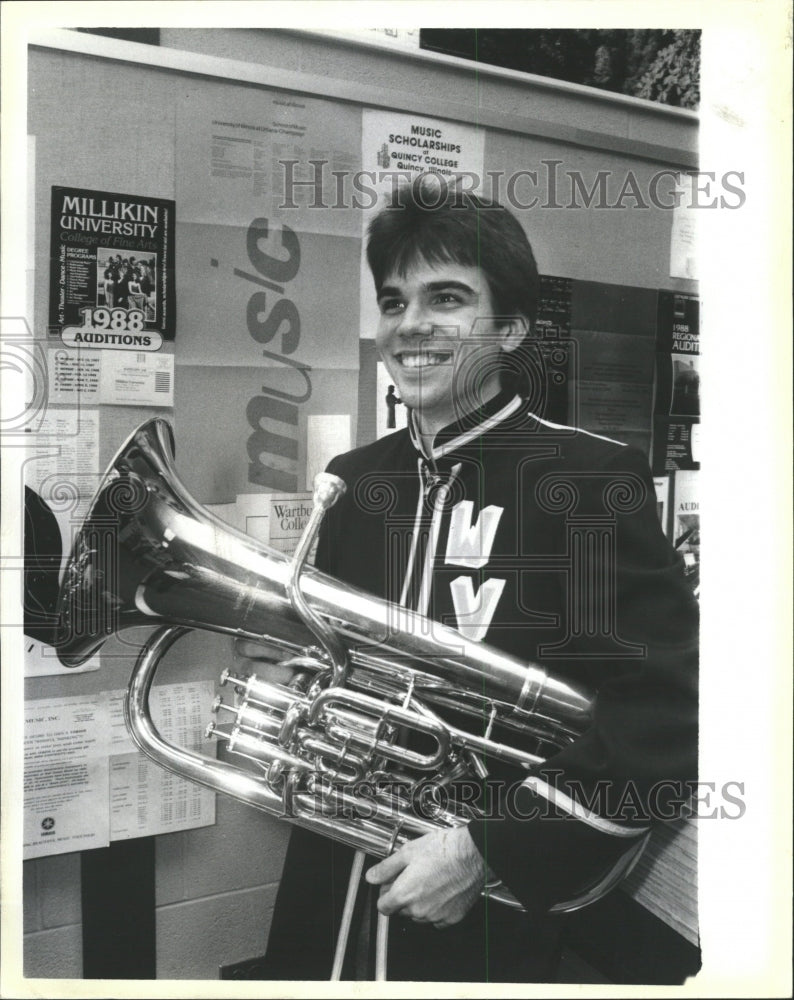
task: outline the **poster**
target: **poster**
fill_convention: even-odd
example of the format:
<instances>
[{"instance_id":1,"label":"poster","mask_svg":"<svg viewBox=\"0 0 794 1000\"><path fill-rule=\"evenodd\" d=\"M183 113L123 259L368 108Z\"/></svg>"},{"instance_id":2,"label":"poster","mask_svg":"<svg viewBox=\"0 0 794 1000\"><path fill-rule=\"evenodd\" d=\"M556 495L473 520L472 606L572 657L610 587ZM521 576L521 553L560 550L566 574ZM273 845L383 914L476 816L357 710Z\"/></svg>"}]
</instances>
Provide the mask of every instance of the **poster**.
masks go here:
<instances>
[{"instance_id":1,"label":"poster","mask_svg":"<svg viewBox=\"0 0 794 1000\"><path fill-rule=\"evenodd\" d=\"M123 718L124 689L95 694L31 700L25 703L24 766L24 858L31 858L107 846L112 841L208 826L215 822L215 793L163 770L134 747ZM215 688L213 680L155 685L149 697L153 722L166 741L205 756L214 756L215 745L203 739Z\"/></svg>"},{"instance_id":2,"label":"poster","mask_svg":"<svg viewBox=\"0 0 794 1000\"><path fill-rule=\"evenodd\" d=\"M571 314L573 281L569 278L546 275L540 275L540 293L538 307L538 314L535 325L537 336L543 338L565 336L569 335L571 330Z\"/></svg>"},{"instance_id":3,"label":"poster","mask_svg":"<svg viewBox=\"0 0 794 1000\"><path fill-rule=\"evenodd\" d=\"M74 409L58 409L50 408L44 415L36 434L29 437L25 469L25 484L40 496L53 512L68 515L74 525L81 524L98 485L101 473L99 467L99 412L96 408Z\"/></svg>"},{"instance_id":4,"label":"poster","mask_svg":"<svg viewBox=\"0 0 794 1000\"><path fill-rule=\"evenodd\" d=\"M361 113L356 107L278 89L237 90L230 94L216 93L211 103L198 100L192 90L184 94L177 108L175 169L179 222L248 228L253 220L266 219L276 231L287 225L292 231L320 233L336 236L359 236L359 212L349 205L353 179L359 168Z\"/></svg>"},{"instance_id":5,"label":"poster","mask_svg":"<svg viewBox=\"0 0 794 1000\"><path fill-rule=\"evenodd\" d=\"M658 292L655 376L653 453L652 458L653 473L659 475L679 470L696 471L700 467L699 442L700 389L701 373L700 340L700 299L694 295L663 290Z\"/></svg>"},{"instance_id":6,"label":"poster","mask_svg":"<svg viewBox=\"0 0 794 1000\"><path fill-rule=\"evenodd\" d=\"M654 345L651 338L621 333L581 330L577 330L573 336L578 349L578 365L574 396L571 402L571 423L592 432L608 435L625 442L627 431L648 435L651 428L654 358Z\"/></svg>"},{"instance_id":7,"label":"poster","mask_svg":"<svg viewBox=\"0 0 794 1000\"><path fill-rule=\"evenodd\" d=\"M670 244L670 261L669 272L671 277L697 280L699 275L698 268L698 207L704 207L703 203L698 201L698 176L682 174L678 178L675 191L678 203L671 212L672 218Z\"/></svg>"},{"instance_id":8,"label":"poster","mask_svg":"<svg viewBox=\"0 0 794 1000\"><path fill-rule=\"evenodd\" d=\"M106 846L109 841L107 732L108 728L107 706L103 696L75 696L25 702L24 770L24 859Z\"/></svg>"},{"instance_id":9,"label":"poster","mask_svg":"<svg viewBox=\"0 0 794 1000\"><path fill-rule=\"evenodd\" d=\"M673 490L673 512L672 543L677 552L683 557L686 577L695 591L699 595L700 557L700 539L699 482L699 473L695 471L682 471L675 474Z\"/></svg>"},{"instance_id":10,"label":"poster","mask_svg":"<svg viewBox=\"0 0 794 1000\"><path fill-rule=\"evenodd\" d=\"M655 414L662 415L697 417L700 412L700 330L699 299L695 296L660 290L658 303Z\"/></svg>"},{"instance_id":11,"label":"poster","mask_svg":"<svg viewBox=\"0 0 794 1000\"><path fill-rule=\"evenodd\" d=\"M312 492L291 494L271 494L266 498L266 507L268 515L269 534L268 541L269 547L287 555L292 555L307 525L313 509Z\"/></svg>"},{"instance_id":12,"label":"poster","mask_svg":"<svg viewBox=\"0 0 794 1000\"><path fill-rule=\"evenodd\" d=\"M696 470L700 468L699 455L699 422L694 418L670 418L656 416L653 422L652 470L655 476L679 470Z\"/></svg>"},{"instance_id":13,"label":"poster","mask_svg":"<svg viewBox=\"0 0 794 1000\"><path fill-rule=\"evenodd\" d=\"M155 407L172 407L174 390L174 354L152 355L145 353L120 352L106 355L103 359L100 378L100 403L110 404Z\"/></svg>"},{"instance_id":14,"label":"poster","mask_svg":"<svg viewBox=\"0 0 794 1000\"><path fill-rule=\"evenodd\" d=\"M665 534L669 536L669 510L670 476L655 476L653 480L656 497L657 507L657 512L661 526Z\"/></svg>"},{"instance_id":15,"label":"poster","mask_svg":"<svg viewBox=\"0 0 794 1000\"><path fill-rule=\"evenodd\" d=\"M109 753L109 838L114 841L173 832L215 824L216 793L171 773L149 759L135 747L124 722L123 711L124 689L107 692L109 726L111 735ZM211 704L216 689L213 680L186 683L154 685L149 696L152 718L158 731L167 742L205 756L215 756L216 743L203 737L207 722L211 719Z\"/></svg>"},{"instance_id":16,"label":"poster","mask_svg":"<svg viewBox=\"0 0 794 1000\"><path fill-rule=\"evenodd\" d=\"M47 350L48 381L51 402L69 404L96 404L99 400L99 389L102 355L100 351L60 347Z\"/></svg>"},{"instance_id":17,"label":"poster","mask_svg":"<svg viewBox=\"0 0 794 1000\"><path fill-rule=\"evenodd\" d=\"M49 333L58 334L67 346L136 350L156 350L175 335L174 202L145 196L53 186L51 196Z\"/></svg>"},{"instance_id":18,"label":"poster","mask_svg":"<svg viewBox=\"0 0 794 1000\"><path fill-rule=\"evenodd\" d=\"M273 88L214 92L212 100L197 101L190 90L178 102L175 155L180 276L179 321L191 334L180 339L175 389L175 410L182 471L188 488L200 502L227 505L260 489L293 496L309 489L314 468L329 457L323 448L318 456L308 429L315 415L345 413L347 448L355 438L358 356L358 271L361 248L359 211L350 205L351 185L360 172L361 111L353 106ZM282 518L273 519L254 502L251 516L242 511L246 531L265 542L294 547L295 529L285 528L277 544ZM211 426L205 419L208 398L227 401ZM216 464L206 462L207 454L217 456Z\"/></svg>"}]
</instances>

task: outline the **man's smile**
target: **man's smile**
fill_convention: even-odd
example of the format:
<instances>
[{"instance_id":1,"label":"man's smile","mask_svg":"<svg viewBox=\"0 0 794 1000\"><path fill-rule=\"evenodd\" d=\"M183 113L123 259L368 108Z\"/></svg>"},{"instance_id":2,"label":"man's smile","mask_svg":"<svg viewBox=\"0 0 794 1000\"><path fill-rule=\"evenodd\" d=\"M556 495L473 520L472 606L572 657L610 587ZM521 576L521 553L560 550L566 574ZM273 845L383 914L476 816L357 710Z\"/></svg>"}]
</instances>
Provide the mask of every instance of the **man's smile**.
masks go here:
<instances>
[{"instance_id":1,"label":"man's smile","mask_svg":"<svg viewBox=\"0 0 794 1000\"><path fill-rule=\"evenodd\" d=\"M402 368L416 369L432 367L451 363L453 352L449 351L437 352L430 351L412 352L407 351L398 353L394 356Z\"/></svg>"}]
</instances>

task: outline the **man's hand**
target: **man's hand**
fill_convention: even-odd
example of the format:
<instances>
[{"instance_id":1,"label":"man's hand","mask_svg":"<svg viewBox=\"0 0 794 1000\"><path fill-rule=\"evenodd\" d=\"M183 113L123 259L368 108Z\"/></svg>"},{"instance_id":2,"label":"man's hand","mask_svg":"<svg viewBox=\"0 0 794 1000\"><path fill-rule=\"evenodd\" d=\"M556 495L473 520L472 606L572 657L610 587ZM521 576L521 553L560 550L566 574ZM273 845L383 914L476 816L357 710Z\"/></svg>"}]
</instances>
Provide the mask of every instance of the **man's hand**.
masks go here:
<instances>
[{"instance_id":1,"label":"man's hand","mask_svg":"<svg viewBox=\"0 0 794 1000\"><path fill-rule=\"evenodd\" d=\"M263 680L286 685L291 681L296 671L292 668L283 666L272 661L274 651L272 647L252 641L236 638L233 647L233 669L236 674L244 677L256 672Z\"/></svg>"},{"instance_id":2,"label":"man's hand","mask_svg":"<svg viewBox=\"0 0 794 1000\"><path fill-rule=\"evenodd\" d=\"M406 844L392 855L368 870L366 876L367 882L382 886L377 906L380 912L387 915L398 914L420 922L432 923L436 928L448 927L462 920L477 900L485 883L486 867L465 825L454 829L433 832Z\"/></svg>"}]
</instances>

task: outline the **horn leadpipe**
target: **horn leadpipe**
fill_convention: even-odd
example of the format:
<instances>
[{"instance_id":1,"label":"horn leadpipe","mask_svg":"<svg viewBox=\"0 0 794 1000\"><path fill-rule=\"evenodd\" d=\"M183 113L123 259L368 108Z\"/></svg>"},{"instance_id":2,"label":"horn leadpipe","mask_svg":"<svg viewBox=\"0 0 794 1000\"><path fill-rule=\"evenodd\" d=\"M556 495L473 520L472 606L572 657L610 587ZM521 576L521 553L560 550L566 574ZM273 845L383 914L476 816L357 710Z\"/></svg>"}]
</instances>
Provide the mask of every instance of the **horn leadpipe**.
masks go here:
<instances>
[{"instance_id":1,"label":"horn leadpipe","mask_svg":"<svg viewBox=\"0 0 794 1000\"><path fill-rule=\"evenodd\" d=\"M317 638L328 655L332 666L332 686L344 685L348 664L348 653L337 634L322 618L318 616L305 599L301 589L301 577L307 558L319 532L324 515L346 491L346 484L339 478L327 473L321 473L315 476L312 513L299 541L290 563L290 570L285 589L287 597L296 613Z\"/></svg>"}]
</instances>

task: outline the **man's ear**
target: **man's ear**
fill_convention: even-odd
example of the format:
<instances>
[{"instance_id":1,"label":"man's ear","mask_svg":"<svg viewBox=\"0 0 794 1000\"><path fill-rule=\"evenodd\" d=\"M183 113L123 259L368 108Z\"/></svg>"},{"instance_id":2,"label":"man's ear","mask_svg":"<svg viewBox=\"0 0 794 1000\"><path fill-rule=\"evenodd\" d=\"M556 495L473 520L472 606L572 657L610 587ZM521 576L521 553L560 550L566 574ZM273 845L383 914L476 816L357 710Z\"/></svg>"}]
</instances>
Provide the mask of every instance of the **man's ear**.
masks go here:
<instances>
[{"instance_id":1,"label":"man's ear","mask_svg":"<svg viewBox=\"0 0 794 1000\"><path fill-rule=\"evenodd\" d=\"M508 353L515 351L521 344L529 332L529 322L522 317L518 316L507 320L501 325L500 330L501 348Z\"/></svg>"}]
</instances>

